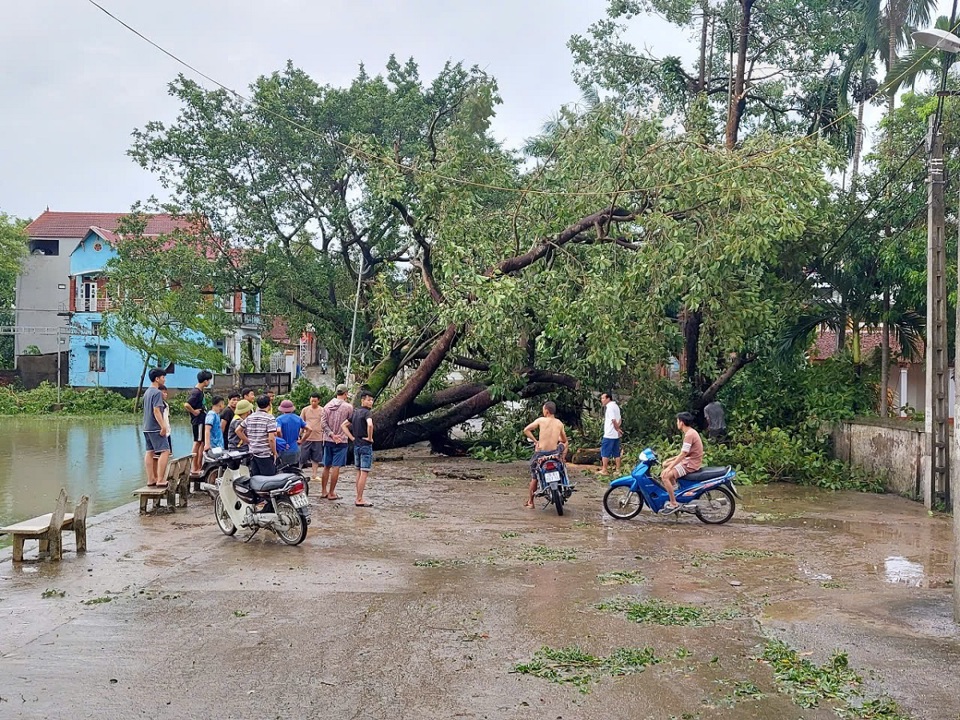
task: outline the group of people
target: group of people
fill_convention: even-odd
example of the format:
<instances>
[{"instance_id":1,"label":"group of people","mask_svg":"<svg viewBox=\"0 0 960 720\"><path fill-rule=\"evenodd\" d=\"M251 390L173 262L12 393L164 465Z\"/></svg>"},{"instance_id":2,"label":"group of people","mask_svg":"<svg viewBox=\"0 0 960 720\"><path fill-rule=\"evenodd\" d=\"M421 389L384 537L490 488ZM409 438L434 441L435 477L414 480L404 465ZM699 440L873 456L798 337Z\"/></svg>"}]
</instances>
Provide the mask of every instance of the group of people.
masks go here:
<instances>
[{"instance_id":1,"label":"group of people","mask_svg":"<svg viewBox=\"0 0 960 720\"><path fill-rule=\"evenodd\" d=\"M660 480L669 497L661 512L665 514L673 514L681 508L674 495L681 477L701 469L704 453L702 440L695 427L695 418L690 412L681 412L676 415L676 427L684 435L680 452L663 463ZM542 415L524 428L523 433L534 445L534 452L530 464L531 478L528 497L524 507L533 508L538 479L537 468L540 460L547 456L558 456L566 463L568 443L564 425L556 416L556 404L548 400L542 407ZM614 461L616 474L620 474L622 458L621 442L623 433L621 412L611 393L605 392L599 397L604 410L604 428L601 443L601 475L609 475L609 462ZM726 432L722 406L714 400L705 407L708 432L711 439L721 440Z\"/></svg>"},{"instance_id":2,"label":"group of people","mask_svg":"<svg viewBox=\"0 0 960 720\"><path fill-rule=\"evenodd\" d=\"M360 407L354 407L350 402L348 386L340 384L336 389L336 396L323 406L318 392L311 395L309 404L297 415L294 403L286 398L278 405L279 415L274 415L274 395L272 391L258 395L251 387L230 393L226 399L219 395L210 396L208 404L206 389L213 380L210 371L200 371L183 407L190 419L193 443L192 473L201 474L204 453L214 448L247 450L250 454L250 475L274 475L285 467L312 465L312 481L321 480L320 499L342 500L336 491L341 469L347 462L349 443L353 443L357 477L355 506L372 507L365 497L367 480L373 465L374 424L372 416L373 394L364 390L360 394ZM149 486L163 487L171 451L169 409L164 370L157 368L149 372L150 386L144 394L143 429L146 444L145 465Z\"/></svg>"}]
</instances>

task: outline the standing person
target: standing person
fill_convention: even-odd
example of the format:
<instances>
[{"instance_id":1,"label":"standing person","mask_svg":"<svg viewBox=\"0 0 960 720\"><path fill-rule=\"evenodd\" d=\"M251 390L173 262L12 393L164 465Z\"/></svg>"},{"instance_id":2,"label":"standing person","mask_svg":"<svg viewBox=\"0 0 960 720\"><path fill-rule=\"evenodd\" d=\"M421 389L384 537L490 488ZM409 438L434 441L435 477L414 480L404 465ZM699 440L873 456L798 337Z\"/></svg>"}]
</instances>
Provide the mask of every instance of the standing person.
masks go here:
<instances>
[{"instance_id":1,"label":"standing person","mask_svg":"<svg viewBox=\"0 0 960 720\"><path fill-rule=\"evenodd\" d=\"M266 394L269 398L271 407L272 409L274 407L275 395L276 395L275 391L271 390L268 390Z\"/></svg>"},{"instance_id":2,"label":"standing person","mask_svg":"<svg viewBox=\"0 0 960 720\"><path fill-rule=\"evenodd\" d=\"M321 396L315 392L310 395L310 404L302 410L300 416L305 425L302 437L300 458L302 463L311 463L312 469L312 475L311 482L316 482L318 475L318 469L323 460L323 440L322 419L323 409L320 404Z\"/></svg>"},{"instance_id":3,"label":"standing person","mask_svg":"<svg viewBox=\"0 0 960 720\"><path fill-rule=\"evenodd\" d=\"M704 412L707 423L707 435L710 440L717 442L723 442L726 437L726 427L723 407L718 401L714 400L707 404L704 408Z\"/></svg>"},{"instance_id":4,"label":"standing person","mask_svg":"<svg viewBox=\"0 0 960 720\"><path fill-rule=\"evenodd\" d=\"M299 443L305 427L305 423L300 416L295 413L295 405L291 400L285 399L279 405L280 414L277 418L278 436L282 437L287 443L287 449L282 458L280 465L285 466L295 464L299 467L300 459L300 447Z\"/></svg>"},{"instance_id":5,"label":"standing person","mask_svg":"<svg viewBox=\"0 0 960 720\"><path fill-rule=\"evenodd\" d=\"M224 408L224 399L220 396L214 396L211 401L211 409L206 414L204 431L205 435L204 447L204 451L208 451L214 448L224 449L225 446L220 415Z\"/></svg>"},{"instance_id":6,"label":"standing person","mask_svg":"<svg viewBox=\"0 0 960 720\"><path fill-rule=\"evenodd\" d=\"M237 405L234 418L229 425L227 436L227 449L232 450L242 449L246 448L246 442L241 440L237 432L237 430L243 421L250 415L253 410L254 406L246 400L241 400Z\"/></svg>"},{"instance_id":7,"label":"standing person","mask_svg":"<svg viewBox=\"0 0 960 720\"><path fill-rule=\"evenodd\" d=\"M534 500L537 484L537 462L540 458L551 455L558 455L565 463L568 442L563 423L555 417L556 411L555 402L549 401L542 406L542 416L525 427L523 433L528 439L534 442L534 452L530 462L531 480L529 486L529 498L523 507L528 508L535 508ZM538 438L533 435L533 430L538 430Z\"/></svg>"},{"instance_id":8,"label":"standing person","mask_svg":"<svg viewBox=\"0 0 960 720\"><path fill-rule=\"evenodd\" d=\"M373 406L374 398L372 393L368 391L362 391L360 397L361 406L353 411L352 418L343 422L341 428L343 432L354 444L354 456L357 473L355 506L360 507L373 507L372 503L367 502L364 497L364 493L369 473L372 468L373 458L374 425L371 410Z\"/></svg>"},{"instance_id":9,"label":"standing person","mask_svg":"<svg viewBox=\"0 0 960 720\"><path fill-rule=\"evenodd\" d=\"M169 423L164 418L165 403L159 387L164 384L165 371L155 367L148 372L151 384L143 396L143 431L146 444L145 463L148 486L165 487L167 483L165 478L171 450L169 440L170 430Z\"/></svg>"},{"instance_id":10,"label":"standing person","mask_svg":"<svg viewBox=\"0 0 960 720\"><path fill-rule=\"evenodd\" d=\"M349 388L341 383L336 389L336 396L324 406L321 422L324 444L323 469L321 479L321 497L330 500L342 499L335 492L340 470L346 463L348 444L347 436L342 432L342 423L352 418L353 408L349 401Z\"/></svg>"},{"instance_id":11,"label":"standing person","mask_svg":"<svg viewBox=\"0 0 960 720\"><path fill-rule=\"evenodd\" d=\"M192 474L199 475L202 465L202 456L204 444L205 413L204 408L204 391L212 379L212 373L203 369L197 375L197 385L190 392L183 406L190 416L193 441L192 456L193 454Z\"/></svg>"},{"instance_id":12,"label":"standing person","mask_svg":"<svg viewBox=\"0 0 960 720\"><path fill-rule=\"evenodd\" d=\"M621 417L620 409L610 393L605 392L599 397L604 408L604 430L601 445L601 459L602 465L601 474L608 475L608 464L610 459L615 459L615 470L619 474L621 469L622 455L621 440L622 436Z\"/></svg>"},{"instance_id":13,"label":"standing person","mask_svg":"<svg viewBox=\"0 0 960 720\"><path fill-rule=\"evenodd\" d=\"M255 390L251 388L247 387L241 390L241 399L247 400L255 409L256 406L256 400L257 396Z\"/></svg>"},{"instance_id":14,"label":"standing person","mask_svg":"<svg viewBox=\"0 0 960 720\"><path fill-rule=\"evenodd\" d=\"M241 398L240 392L232 390L228 397L227 408L226 406L221 414L221 429L225 437L230 425L235 415L235 409Z\"/></svg>"},{"instance_id":15,"label":"standing person","mask_svg":"<svg viewBox=\"0 0 960 720\"><path fill-rule=\"evenodd\" d=\"M251 454L250 469L250 474L268 476L277 474L276 460L277 454L277 424L273 415L269 413L270 405L269 396L265 394L257 398L257 410L250 415L240 423L236 433L241 441L248 445Z\"/></svg>"},{"instance_id":16,"label":"standing person","mask_svg":"<svg viewBox=\"0 0 960 720\"><path fill-rule=\"evenodd\" d=\"M669 501L661 510L661 514L670 514L677 511L680 506L676 501L675 492L675 485L680 478L701 468L704 452L701 438L693 426L694 420L693 415L688 412L681 412L676 417L677 428L683 433L683 443L680 453L664 463L660 479L668 493Z\"/></svg>"}]
</instances>

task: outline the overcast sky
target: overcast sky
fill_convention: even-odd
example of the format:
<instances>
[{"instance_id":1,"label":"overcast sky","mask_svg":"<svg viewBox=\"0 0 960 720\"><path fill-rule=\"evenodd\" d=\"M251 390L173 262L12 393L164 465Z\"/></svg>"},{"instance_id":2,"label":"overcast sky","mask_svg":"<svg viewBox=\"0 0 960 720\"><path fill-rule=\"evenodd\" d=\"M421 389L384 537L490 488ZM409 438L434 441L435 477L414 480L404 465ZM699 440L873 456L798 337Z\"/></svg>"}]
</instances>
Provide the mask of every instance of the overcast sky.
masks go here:
<instances>
[{"instance_id":1,"label":"overcast sky","mask_svg":"<svg viewBox=\"0 0 960 720\"><path fill-rule=\"evenodd\" d=\"M289 58L321 83L348 84L362 61L372 75L382 70L391 52L403 59L412 56L420 63L422 77L431 78L448 59L479 65L498 79L503 100L494 125L495 134L515 144L535 133L562 103L578 100L579 93L571 78L572 61L565 42L604 14L604 0L271 0L100 0L100 4L162 46L228 86L243 91L253 78L282 68ZM125 211L134 202L162 192L153 177L126 157L131 130L149 121L174 119L177 107L165 92L167 83L184 69L83 0L3 0L0 4L0 156L0 210L22 217L35 217L44 210ZM659 52L685 43L682 35L653 18L643 34ZM664 44L665 31L674 39Z\"/></svg>"},{"instance_id":2,"label":"overcast sky","mask_svg":"<svg viewBox=\"0 0 960 720\"><path fill-rule=\"evenodd\" d=\"M561 104L579 99L566 40L603 15L607 0L242 0L100 0L101 4L147 36L226 85L243 91L254 77L282 68L288 58L322 83L348 84L362 61L370 73L380 72L391 52L418 60L424 78L432 77L448 59L479 65L498 79L503 100L494 125L495 134L515 145L536 132ZM151 120L173 120L177 107L165 92L167 83L184 69L83 0L0 0L0 211L33 218L45 209L81 211L122 211L160 191L155 179L126 156L132 130ZM690 46L683 34L655 17L639 25L635 41L658 55L690 55ZM949 13L950 0L941 0L942 12Z\"/></svg>"}]
</instances>

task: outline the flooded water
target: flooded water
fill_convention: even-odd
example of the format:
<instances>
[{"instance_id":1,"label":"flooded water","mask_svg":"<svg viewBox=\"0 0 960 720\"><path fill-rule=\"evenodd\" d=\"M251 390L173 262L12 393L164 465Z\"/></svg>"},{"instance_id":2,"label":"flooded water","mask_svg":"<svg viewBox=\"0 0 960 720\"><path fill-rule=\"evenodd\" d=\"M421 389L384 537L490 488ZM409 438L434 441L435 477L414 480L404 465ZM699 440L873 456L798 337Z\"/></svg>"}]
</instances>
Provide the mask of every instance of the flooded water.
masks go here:
<instances>
[{"instance_id":1,"label":"flooded water","mask_svg":"<svg viewBox=\"0 0 960 720\"><path fill-rule=\"evenodd\" d=\"M0 526L52 511L59 489L65 488L71 503L84 494L90 497L90 514L98 513L134 500L132 491L146 483L143 459L146 450L138 419L84 419L45 416L41 418L0 418ZM192 445L189 424L173 425L172 439L175 456L188 454Z\"/></svg>"}]
</instances>

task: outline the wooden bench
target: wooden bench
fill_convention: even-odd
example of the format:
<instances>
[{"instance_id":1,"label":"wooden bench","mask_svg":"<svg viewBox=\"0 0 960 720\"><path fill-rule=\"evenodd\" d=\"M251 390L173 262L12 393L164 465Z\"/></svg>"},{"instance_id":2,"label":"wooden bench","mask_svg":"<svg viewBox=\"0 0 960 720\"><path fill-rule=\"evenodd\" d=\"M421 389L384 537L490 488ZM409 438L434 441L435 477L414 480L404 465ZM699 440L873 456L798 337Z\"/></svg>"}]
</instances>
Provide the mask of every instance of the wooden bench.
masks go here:
<instances>
[{"instance_id":1,"label":"wooden bench","mask_svg":"<svg viewBox=\"0 0 960 720\"><path fill-rule=\"evenodd\" d=\"M63 551L62 532L73 531L75 535L77 552L86 552L86 519L89 500L88 496L82 496L73 513L66 513L67 496L65 490L61 489L53 512L6 527L0 528L0 533L13 535L13 562L23 562L24 542L28 539L35 539L39 541L39 554L47 554L51 560L61 560Z\"/></svg>"},{"instance_id":2,"label":"wooden bench","mask_svg":"<svg viewBox=\"0 0 960 720\"><path fill-rule=\"evenodd\" d=\"M167 485L162 487L152 486L144 486L132 492L139 498L140 513L145 515L148 511L148 503L153 502L153 511L162 506L159 501L163 500L170 511L174 513L177 506L186 507L188 503L189 483L189 473L193 456L189 455L169 460L167 467L165 478Z\"/></svg>"}]
</instances>

